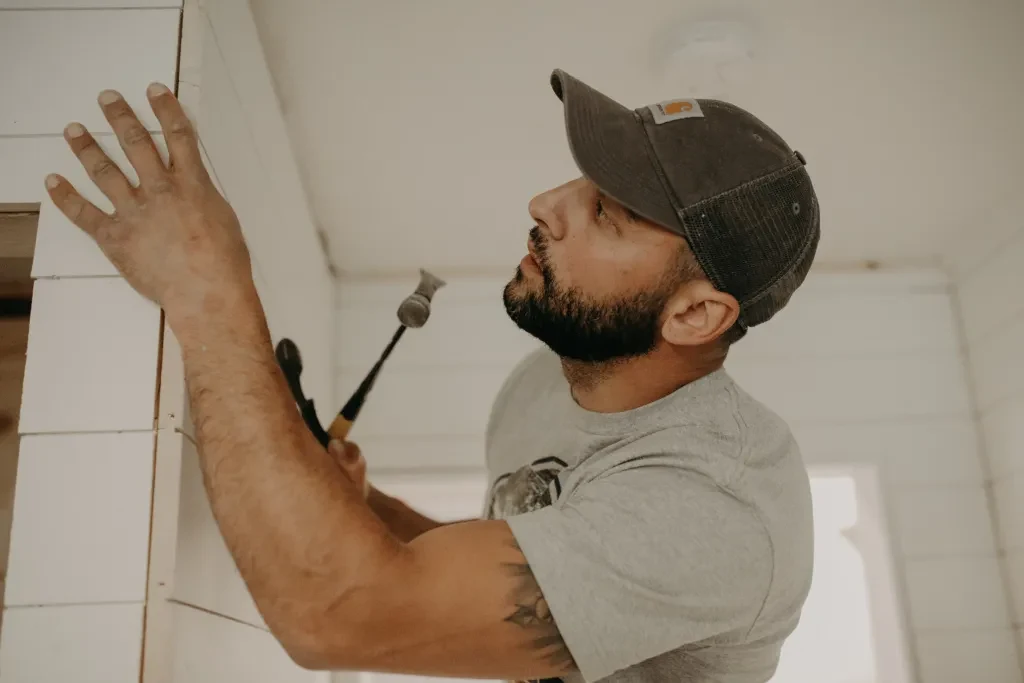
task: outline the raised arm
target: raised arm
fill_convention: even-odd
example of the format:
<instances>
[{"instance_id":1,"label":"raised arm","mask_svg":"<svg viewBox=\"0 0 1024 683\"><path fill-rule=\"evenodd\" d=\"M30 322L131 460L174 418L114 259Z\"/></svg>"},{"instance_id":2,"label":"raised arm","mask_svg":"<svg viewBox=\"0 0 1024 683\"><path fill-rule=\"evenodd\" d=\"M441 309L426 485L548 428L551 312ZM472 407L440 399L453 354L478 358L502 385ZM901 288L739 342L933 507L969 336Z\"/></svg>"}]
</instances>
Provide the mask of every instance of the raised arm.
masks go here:
<instances>
[{"instance_id":1,"label":"raised arm","mask_svg":"<svg viewBox=\"0 0 1024 683\"><path fill-rule=\"evenodd\" d=\"M386 669L413 673L511 678L547 676L568 670L570 662L525 561L502 522L477 522L436 528L405 544L374 514L357 485L341 471L303 424L276 361L265 317L252 278L249 256L236 216L206 174L192 125L167 87L154 87L147 93L167 139L171 165L165 166L145 129L118 93L101 95L102 108L140 179L135 188L81 125L68 126L65 138L95 184L110 198L116 213L108 215L86 200L65 179L51 175L45 182L54 204L95 242L135 290L162 306L181 347L204 482L216 523L266 624L297 663L310 668Z\"/></svg>"}]
</instances>

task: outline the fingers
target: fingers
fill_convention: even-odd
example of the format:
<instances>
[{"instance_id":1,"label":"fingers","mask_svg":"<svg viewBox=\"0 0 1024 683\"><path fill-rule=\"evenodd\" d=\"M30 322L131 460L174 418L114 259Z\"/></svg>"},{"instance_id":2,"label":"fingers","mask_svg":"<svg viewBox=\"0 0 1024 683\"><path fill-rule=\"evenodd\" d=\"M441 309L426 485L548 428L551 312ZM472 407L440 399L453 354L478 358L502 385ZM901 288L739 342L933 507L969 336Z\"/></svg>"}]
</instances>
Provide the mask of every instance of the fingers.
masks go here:
<instances>
[{"instance_id":1,"label":"fingers","mask_svg":"<svg viewBox=\"0 0 1024 683\"><path fill-rule=\"evenodd\" d=\"M133 197L133 188L121 170L100 147L92 135L80 123L71 123L65 129L64 134L67 142L89 176L100 190L109 198L116 208Z\"/></svg>"},{"instance_id":2,"label":"fingers","mask_svg":"<svg viewBox=\"0 0 1024 683\"><path fill-rule=\"evenodd\" d=\"M130 106L116 90L105 90L99 95L98 100L105 117L113 129L124 152L139 176L140 184L144 189L152 189L168 183L168 171L149 133L137 117Z\"/></svg>"},{"instance_id":3,"label":"fingers","mask_svg":"<svg viewBox=\"0 0 1024 683\"><path fill-rule=\"evenodd\" d=\"M151 106L161 125L167 144L172 168L187 175L192 175L204 179L208 177L200 155L198 139L193 126L177 99L166 85L154 83L147 88L147 94Z\"/></svg>"},{"instance_id":4,"label":"fingers","mask_svg":"<svg viewBox=\"0 0 1024 683\"><path fill-rule=\"evenodd\" d=\"M75 225L94 238L100 230L110 222L111 218L93 204L82 197L67 180L56 174L52 174L46 177L47 192L58 209Z\"/></svg>"}]
</instances>

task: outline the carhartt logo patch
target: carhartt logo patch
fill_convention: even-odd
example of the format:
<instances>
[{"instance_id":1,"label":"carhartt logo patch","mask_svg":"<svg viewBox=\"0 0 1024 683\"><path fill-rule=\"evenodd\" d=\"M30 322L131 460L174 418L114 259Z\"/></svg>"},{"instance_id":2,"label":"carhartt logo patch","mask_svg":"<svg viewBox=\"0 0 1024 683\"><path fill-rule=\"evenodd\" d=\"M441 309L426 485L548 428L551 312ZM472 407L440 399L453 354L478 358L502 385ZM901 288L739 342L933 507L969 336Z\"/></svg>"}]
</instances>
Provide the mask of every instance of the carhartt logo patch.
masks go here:
<instances>
[{"instance_id":1,"label":"carhartt logo patch","mask_svg":"<svg viewBox=\"0 0 1024 683\"><path fill-rule=\"evenodd\" d=\"M682 99L661 102L647 107L652 113L655 124L661 124L678 119L703 117L703 113L697 101L692 99Z\"/></svg>"}]
</instances>

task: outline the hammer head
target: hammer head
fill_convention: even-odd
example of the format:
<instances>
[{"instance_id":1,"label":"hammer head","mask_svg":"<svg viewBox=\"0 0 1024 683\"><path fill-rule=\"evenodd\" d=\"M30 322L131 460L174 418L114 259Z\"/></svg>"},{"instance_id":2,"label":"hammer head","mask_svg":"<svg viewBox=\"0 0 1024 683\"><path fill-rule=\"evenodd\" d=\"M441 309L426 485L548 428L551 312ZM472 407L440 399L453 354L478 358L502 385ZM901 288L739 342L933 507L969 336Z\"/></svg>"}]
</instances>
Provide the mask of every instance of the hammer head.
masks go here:
<instances>
[{"instance_id":1,"label":"hammer head","mask_svg":"<svg viewBox=\"0 0 1024 683\"><path fill-rule=\"evenodd\" d=\"M420 268L420 282L414 293L409 296L400 304L397 314L402 325L413 328L423 327L429 316L432 298L435 292L447 283L434 275Z\"/></svg>"}]
</instances>

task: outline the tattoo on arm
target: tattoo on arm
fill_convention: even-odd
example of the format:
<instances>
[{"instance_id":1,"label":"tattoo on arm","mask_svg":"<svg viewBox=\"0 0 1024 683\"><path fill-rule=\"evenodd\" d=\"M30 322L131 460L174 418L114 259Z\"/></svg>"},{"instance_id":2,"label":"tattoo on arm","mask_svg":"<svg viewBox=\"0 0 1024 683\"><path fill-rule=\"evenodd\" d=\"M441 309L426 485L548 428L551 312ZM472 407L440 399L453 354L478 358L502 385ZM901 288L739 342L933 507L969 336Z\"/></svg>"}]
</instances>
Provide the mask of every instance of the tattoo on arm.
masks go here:
<instances>
[{"instance_id":1,"label":"tattoo on arm","mask_svg":"<svg viewBox=\"0 0 1024 683\"><path fill-rule=\"evenodd\" d=\"M559 631L537 581L527 562L504 563L503 566L513 580L513 588L510 595L513 610L504 620L516 625L528 632L531 637L530 647L542 652L548 662L566 671L575 670L575 663ZM522 552L518 544L512 539L511 544L518 552Z\"/></svg>"}]
</instances>

